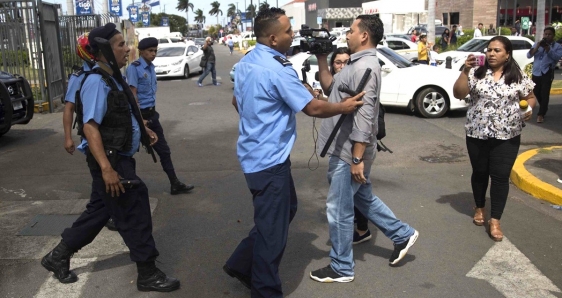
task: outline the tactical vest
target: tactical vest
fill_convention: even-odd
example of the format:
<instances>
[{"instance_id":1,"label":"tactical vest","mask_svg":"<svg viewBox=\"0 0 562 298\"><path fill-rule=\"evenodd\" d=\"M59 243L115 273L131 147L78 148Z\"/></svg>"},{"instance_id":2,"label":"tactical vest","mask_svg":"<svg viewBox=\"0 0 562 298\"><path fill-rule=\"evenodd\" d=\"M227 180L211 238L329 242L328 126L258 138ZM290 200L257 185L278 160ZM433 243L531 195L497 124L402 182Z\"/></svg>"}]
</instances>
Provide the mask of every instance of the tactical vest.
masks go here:
<instances>
[{"instance_id":1,"label":"tactical vest","mask_svg":"<svg viewBox=\"0 0 562 298\"><path fill-rule=\"evenodd\" d=\"M76 93L75 99L76 105L76 124L78 128L78 135L85 138L83 130L83 108L82 101L80 97L80 90L87 77L91 74L98 74L102 76L102 79L111 89L107 97L107 110L101 124L99 126L99 130L105 150L115 150L123 152L129 152L132 148L132 121L130 107L125 93L119 89L111 77L105 72L96 67L95 69L85 72L85 76L81 83L81 87Z\"/></svg>"}]
</instances>

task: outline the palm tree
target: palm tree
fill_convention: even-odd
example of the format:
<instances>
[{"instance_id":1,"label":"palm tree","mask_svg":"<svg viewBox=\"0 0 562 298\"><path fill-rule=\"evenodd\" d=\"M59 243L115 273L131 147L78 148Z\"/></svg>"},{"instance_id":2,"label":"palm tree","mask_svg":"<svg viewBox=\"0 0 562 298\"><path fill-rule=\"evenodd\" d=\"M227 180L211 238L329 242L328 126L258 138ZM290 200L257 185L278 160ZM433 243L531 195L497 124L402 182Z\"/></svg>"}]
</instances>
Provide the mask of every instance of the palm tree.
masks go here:
<instances>
[{"instance_id":1,"label":"palm tree","mask_svg":"<svg viewBox=\"0 0 562 298\"><path fill-rule=\"evenodd\" d=\"M205 23L206 19L205 15L204 17L204 13L201 9L197 9L195 12L195 17L194 19L197 24L201 24Z\"/></svg>"},{"instance_id":2,"label":"palm tree","mask_svg":"<svg viewBox=\"0 0 562 298\"><path fill-rule=\"evenodd\" d=\"M236 5L232 3L230 3L227 12L227 16L228 18L232 18L236 17L237 12Z\"/></svg>"},{"instance_id":3,"label":"palm tree","mask_svg":"<svg viewBox=\"0 0 562 298\"><path fill-rule=\"evenodd\" d=\"M255 6L252 2L246 9L246 19L251 19L252 25L252 29L253 31L254 23L254 19L256 15L256 4Z\"/></svg>"},{"instance_id":4,"label":"palm tree","mask_svg":"<svg viewBox=\"0 0 562 298\"><path fill-rule=\"evenodd\" d=\"M190 23L189 22L188 15L188 10L190 7L193 13L194 6L192 2L191 4L189 0L178 0L178 4L176 8L179 11L185 11L186 13L186 24ZM188 25L188 29L189 31L189 27Z\"/></svg>"},{"instance_id":5,"label":"palm tree","mask_svg":"<svg viewBox=\"0 0 562 298\"><path fill-rule=\"evenodd\" d=\"M222 9L221 11L220 8L220 3L217 1L215 1L211 3L212 8L209 12L209 15L214 16L212 15L216 15L217 17L217 26L219 23L219 14L222 15L223 15Z\"/></svg>"},{"instance_id":6,"label":"palm tree","mask_svg":"<svg viewBox=\"0 0 562 298\"><path fill-rule=\"evenodd\" d=\"M259 10L266 9L267 9L271 6L266 2L268 1L261 3L259 6Z\"/></svg>"}]
</instances>

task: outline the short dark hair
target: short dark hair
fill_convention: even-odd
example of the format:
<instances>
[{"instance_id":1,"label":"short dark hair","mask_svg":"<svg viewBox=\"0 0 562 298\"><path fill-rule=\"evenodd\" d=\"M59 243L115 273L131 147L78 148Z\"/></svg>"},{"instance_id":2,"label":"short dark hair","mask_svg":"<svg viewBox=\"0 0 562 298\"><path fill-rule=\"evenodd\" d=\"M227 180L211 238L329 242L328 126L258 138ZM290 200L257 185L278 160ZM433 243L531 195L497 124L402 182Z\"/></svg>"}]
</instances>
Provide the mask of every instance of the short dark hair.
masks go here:
<instances>
[{"instance_id":1,"label":"short dark hair","mask_svg":"<svg viewBox=\"0 0 562 298\"><path fill-rule=\"evenodd\" d=\"M279 8L273 7L269 7L271 8L262 9L259 11L254 21L254 31L257 38L261 38L266 37L270 34L271 28L279 23L278 18L283 15L285 15L285 10Z\"/></svg>"},{"instance_id":2,"label":"short dark hair","mask_svg":"<svg viewBox=\"0 0 562 298\"><path fill-rule=\"evenodd\" d=\"M359 15L356 19L360 20L358 26L361 31L367 32L370 38L371 44L375 46L381 41L384 35L384 26L382 22L378 16L374 15Z\"/></svg>"},{"instance_id":3,"label":"short dark hair","mask_svg":"<svg viewBox=\"0 0 562 298\"><path fill-rule=\"evenodd\" d=\"M548 30L552 32L553 35L557 34L556 33L554 28L550 26L549 27L545 27L543 31L543 32Z\"/></svg>"},{"instance_id":4,"label":"short dark hair","mask_svg":"<svg viewBox=\"0 0 562 298\"><path fill-rule=\"evenodd\" d=\"M507 37L503 36L495 36L490 40L486 46L487 49L490 43L494 41L498 41L502 43L506 51L509 55L509 60L503 65L503 69L504 81L506 85L510 85L513 83L519 83L523 78L522 72L518 64L513 57L513 47L511 41ZM487 70L490 67L486 58L485 65L480 67L475 71L474 76L479 79L484 78Z\"/></svg>"},{"instance_id":5,"label":"short dark hair","mask_svg":"<svg viewBox=\"0 0 562 298\"><path fill-rule=\"evenodd\" d=\"M479 23L478 26L482 25L483 27L483 23Z\"/></svg>"},{"instance_id":6,"label":"short dark hair","mask_svg":"<svg viewBox=\"0 0 562 298\"><path fill-rule=\"evenodd\" d=\"M451 26L453 27L457 27L457 25L455 24L453 25Z\"/></svg>"}]
</instances>

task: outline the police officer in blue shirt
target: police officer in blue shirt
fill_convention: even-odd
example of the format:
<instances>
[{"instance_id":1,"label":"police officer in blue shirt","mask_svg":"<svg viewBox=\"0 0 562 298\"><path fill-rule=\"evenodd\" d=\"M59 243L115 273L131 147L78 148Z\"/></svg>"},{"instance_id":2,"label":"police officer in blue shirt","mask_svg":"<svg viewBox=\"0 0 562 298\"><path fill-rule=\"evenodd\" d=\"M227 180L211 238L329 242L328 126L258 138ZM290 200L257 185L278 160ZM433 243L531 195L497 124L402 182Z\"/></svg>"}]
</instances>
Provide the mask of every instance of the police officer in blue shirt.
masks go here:
<instances>
[{"instance_id":1,"label":"police officer in blue shirt","mask_svg":"<svg viewBox=\"0 0 562 298\"><path fill-rule=\"evenodd\" d=\"M190 192L194 187L193 185L187 185L179 181L176 175L171 158L171 152L164 135L163 129L159 121L160 116L155 107L157 85L157 81L154 64L152 62L156 56L158 44L158 39L151 37L142 39L139 43L138 47L140 54L140 58L129 65L127 69L127 79L132 92L136 97L146 124L150 129L156 133L158 137L158 141L153 147L159 156L163 169L167 174L171 184L171 195Z\"/></svg>"},{"instance_id":2,"label":"police officer in blue shirt","mask_svg":"<svg viewBox=\"0 0 562 298\"><path fill-rule=\"evenodd\" d=\"M232 103L240 115L239 138L237 144L237 154L253 199L255 225L251 230L248 237L242 240L222 269L229 275L236 278L245 286L251 289L251 297L283 297L278 269L287 241L289 224L297 211L297 199L291 172L289 155L296 139L296 113L302 111L309 116L326 118L343 113L351 113L363 102L357 101L364 93L337 103L330 103L320 100L314 100L312 94L301 83L292 65L282 54L288 51L292 43L293 33L290 22L283 9L270 8L260 11L255 20L256 48L241 59L236 68L235 88Z\"/></svg>"},{"instance_id":3,"label":"police officer in blue shirt","mask_svg":"<svg viewBox=\"0 0 562 298\"><path fill-rule=\"evenodd\" d=\"M77 281L77 275L70 270L70 259L75 252L92 242L111 216L114 220L119 232L130 251L130 257L137 265L138 276L137 289L141 291L154 291L167 292L179 289L180 283L177 279L167 276L155 266L155 261L159 254L152 235L152 221L147 187L136 174L134 154L139 149L141 132L145 127L137 119L142 120L139 113L134 112L138 107L131 107L122 87L111 76L112 72L105 57L101 54L94 38L99 37L109 40L117 65L122 68L127 62L129 49L122 35L116 28L115 24L110 23L104 26L93 29L88 37L91 51L99 61L83 82L77 101L82 103L82 109L77 108L77 121L79 133L82 137L82 143L76 148L85 154L93 181L90 200L85 210L70 228L65 229L61 235L62 241L42 259L41 264L48 270L53 272L55 277L62 283L72 283ZM158 137L150 129L145 130L154 144ZM124 189L123 180L138 187Z\"/></svg>"},{"instance_id":4,"label":"police officer in blue shirt","mask_svg":"<svg viewBox=\"0 0 562 298\"><path fill-rule=\"evenodd\" d=\"M554 42L555 30L553 27L546 27L543 32L543 39L535 43L532 49L527 54L527 58L534 58L532 73L532 79L535 84L535 86L533 91L540 106L537 116L537 123L542 123L547 112L549 103L550 91L554 77L554 70L556 65L562 56L562 45Z\"/></svg>"}]
</instances>

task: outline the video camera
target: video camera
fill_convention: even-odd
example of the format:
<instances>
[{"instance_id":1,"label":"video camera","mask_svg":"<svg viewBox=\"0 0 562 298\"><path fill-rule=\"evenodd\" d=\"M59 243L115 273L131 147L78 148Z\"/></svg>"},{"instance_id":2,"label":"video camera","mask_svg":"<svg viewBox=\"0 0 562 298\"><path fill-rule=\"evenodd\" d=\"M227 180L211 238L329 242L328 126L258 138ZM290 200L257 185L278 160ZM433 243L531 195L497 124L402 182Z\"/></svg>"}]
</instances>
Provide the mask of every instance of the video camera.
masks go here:
<instances>
[{"instance_id":1,"label":"video camera","mask_svg":"<svg viewBox=\"0 0 562 298\"><path fill-rule=\"evenodd\" d=\"M335 47L332 43L336 38L335 36L331 36L328 30L324 28L320 29L313 29L308 26L303 24L299 33L305 39L300 41L300 51L306 52L310 52L312 54L328 54L334 51Z\"/></svg>"}]
</instances>

